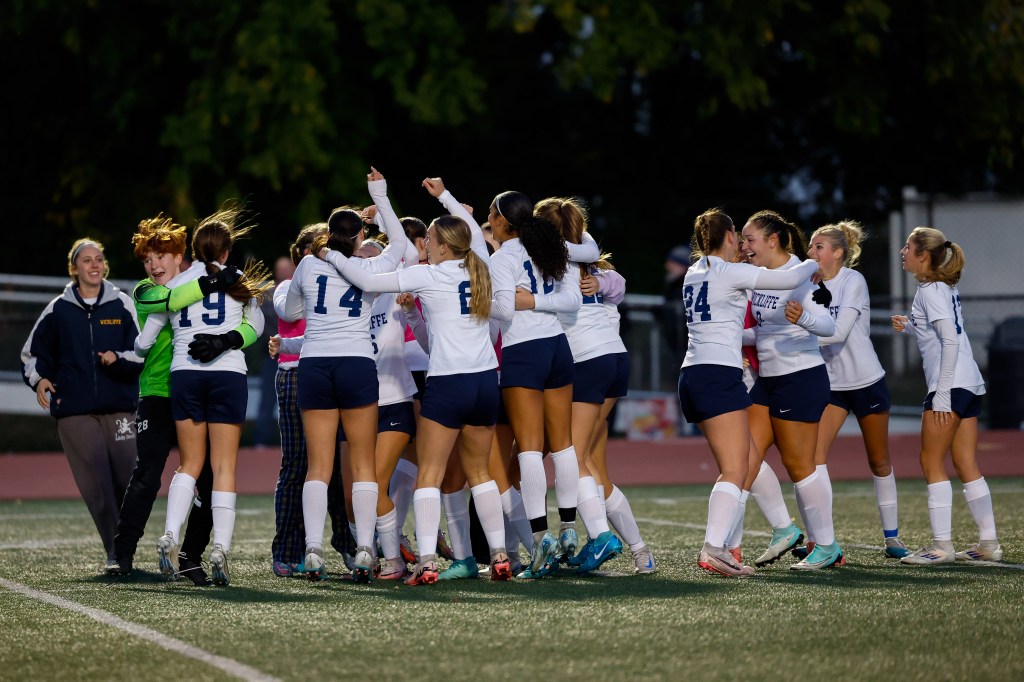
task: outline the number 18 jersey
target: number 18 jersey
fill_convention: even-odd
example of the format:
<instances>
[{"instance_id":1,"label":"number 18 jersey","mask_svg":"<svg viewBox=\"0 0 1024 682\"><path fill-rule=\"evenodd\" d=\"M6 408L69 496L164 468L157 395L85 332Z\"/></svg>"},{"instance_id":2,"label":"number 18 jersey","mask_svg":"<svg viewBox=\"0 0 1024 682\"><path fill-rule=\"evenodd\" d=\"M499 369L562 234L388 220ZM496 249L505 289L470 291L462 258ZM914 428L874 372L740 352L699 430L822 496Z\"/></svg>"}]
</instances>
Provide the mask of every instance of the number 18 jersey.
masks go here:
<instances>
[{"instance_id":1,"label":"number 18 jersey","mask_svg":"<svg viewBox=\"0 0 1024 682\"><path fill-rule=\"evenodd\" d=\"M688 332L688 346L682 367L705 364L711 364L742 368L741 346L743 325L747 308L747 290L754 288L760 269L748 264L726 262L717 256L706 256L692 264L685 275L683 292Z\"/></svg>"}]
</instances>

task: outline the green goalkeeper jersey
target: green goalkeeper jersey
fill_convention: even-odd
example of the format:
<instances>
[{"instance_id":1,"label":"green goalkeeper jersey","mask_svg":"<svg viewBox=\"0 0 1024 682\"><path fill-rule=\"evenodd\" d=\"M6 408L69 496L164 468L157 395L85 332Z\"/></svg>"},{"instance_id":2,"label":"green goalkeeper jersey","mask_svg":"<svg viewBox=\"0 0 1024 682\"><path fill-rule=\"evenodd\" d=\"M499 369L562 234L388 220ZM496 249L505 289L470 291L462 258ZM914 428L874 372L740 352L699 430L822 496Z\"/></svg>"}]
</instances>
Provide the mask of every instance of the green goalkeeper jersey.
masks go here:
<instances>
[{"instance_id":1,"label":"green goalkeeper jersey","mask_svg":"<svg viewBox=\"0 0 1024 682\"><path fill-rule=\"evenodd\" d=\"M202 299L203 295L197 279L171 289L155 283L147 278L138 283L133 292L133 298L141 330L150 314L157 313L175 312ZM170 397L169 383L172 354L173 331L171 325L165 325L160 332L152 348L145 359L144 368L140 377L140 396ZM258 336L250 324L243 322L236 330L243 336L243 349L255 342Z\"/></svg>"}]
</instances>

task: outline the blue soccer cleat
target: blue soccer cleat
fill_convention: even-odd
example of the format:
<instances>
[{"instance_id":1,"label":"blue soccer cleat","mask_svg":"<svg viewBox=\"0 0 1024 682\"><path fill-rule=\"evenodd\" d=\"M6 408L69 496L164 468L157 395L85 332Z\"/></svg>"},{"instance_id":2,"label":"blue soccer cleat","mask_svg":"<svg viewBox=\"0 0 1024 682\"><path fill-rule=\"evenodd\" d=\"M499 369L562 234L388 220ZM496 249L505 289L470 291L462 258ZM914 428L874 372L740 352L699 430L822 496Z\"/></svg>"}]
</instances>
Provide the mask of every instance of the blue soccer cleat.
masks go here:
<instances>
[{"instance_id":1,"label":"blue soccer cleat","mask_svg":"<svg viewBox=\"0 0 1024 682\"><path fill-rule=\"evenodd\" d=\"M465 559L457 559L452 562L450 566L438 575L438 580L477 579L479 570L476 560L472 556Z\"/></svg>"},{"instance_id":2,"label":"blue soccer cleat","mask_svg":"<svg viewBox=\"0 0 1024 682\"><path fill-rule=\"evenodd\" d=\"M621 553L623 547L619 538L610 531L605 531L595 538L590 545L590 549L583 558L576 570L577 575L594 571L607 561Z\"/></svg>"},{"instance_id":3,"label":"blue soccer cleat","mask_svg":"<svg viewBox=\"0 0 1024 682\"><path fill-rule=\"evenodd\" d=\"M790 566L790 570L803 571L811 571L818 570L829 567L842 565L845 563L842 551L838 543L835 542L829 545L816 544L806 558Z\"/></svg>"},{"instance_id":4,"label":"blue soccer cleat","mask_svg":"<svg viewBox=\"0 0 1024 682\"><path fill-rule=\"evenodd\" d=\"M771 541L768 547L762 555L755 561L755 565L759 567L773 563L780 557L787 552L795 548L803 542L804 536L803 532L792 522L789 526L781 529L773 529Z\"/></svg>"}]
</instances>

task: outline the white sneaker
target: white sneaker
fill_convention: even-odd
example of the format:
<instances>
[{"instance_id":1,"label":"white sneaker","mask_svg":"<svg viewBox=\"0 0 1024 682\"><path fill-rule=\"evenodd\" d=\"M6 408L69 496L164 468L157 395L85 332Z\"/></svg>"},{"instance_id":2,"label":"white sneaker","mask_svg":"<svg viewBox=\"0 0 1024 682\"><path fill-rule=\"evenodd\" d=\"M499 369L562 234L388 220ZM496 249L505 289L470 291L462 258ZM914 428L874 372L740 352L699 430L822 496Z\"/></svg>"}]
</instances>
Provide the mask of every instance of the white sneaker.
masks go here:
<instances>
[{"instance_id":1,"label":"white sneaker","mask_svg":"<svg viewBox=\"0 0 1024 682\"><path fill-rule=\"evenodd\" d=\"M168 531L159 538L157 544L159 567L161 572L169 581L177 581L179 571L178 546L173 537L172 532Z\"/></svg>"},{"instance_id":2,"label":"white sneaker","mask_svg":"<svg viewBox=\"0 0 1024 682\"><path fill-rule=\"evenodd\" d=\"M705 542L698 559L698 565L708 571L731 577L745 577L754 574L754 568L736 563L734 557L725 549L712 547Z\"/></svg>"},{"instance_id":3,"label":"white sneaker","mask_svg":"<svg viewBox=\"0 0 1024 682\"><path fill-rule=\"evenodd\" d=\"M954 563L956 558L952 541L933 540L932 544L918 550L911 554L900 559L901 563L913 565L928 565L946 563Z\"/></svg>"},{"instance_id":4,"label":"white sneaker","mask_svg":"<svg viewBox=\"0 0 1024 682\"><path fill-rule=\"evenodd\" d=\"M213 583L220 586L227 586L230 582L227 557L227 551L219 544L215 544L209 556L209 562L211 570Z\"/></svg>"},{"instance_id":5,"label":"white sneaker","mask_svg":"<svg viewBox=\"0 0 1024 682\"><path fill-rule=\"evenodd\" d=\"M308 547L303 563L303 569L309 580L326 580L328 577L325 560L322 548L314 547Z\"/></svg>"},{"instance_id":6,"label":"white sneaker","mask_svg":"<svg viewBox=\"0 0 1024 682\"><path fill-rule=\"evenodd\" d=\"M373 561L372 552L369 547L358 547L354 558L352 572L352 577L355 582L369 583L372 579L372 571Z\"/></svg>"},{"instance_id":7,"label":"white sneaker","mask_svg":"<svg viewBox=\"0 0 1024 682\"><path fill-rule=\"evenodd\" d=\"M408 574L406 564L403 558L400 556L396 558L384 560L382 569L376 577L381 580L403 580Z\"/></svg>"},{"instance_id":8,"label":"white sneaker","mask_svg":"<svg viewBox=\"0 0 1024 682\"><path fill-rule=\"evenodd\" d=\"M640 574L651 574L656 572L656 563L652 552L648 546L644 545L638 550L632 552L635 573Z\"/></svg>"},{"instance_id":9,"label":"white sneaker","mask_svg":"<svg viewBox=\"0 0 1024 682\"><path fill-rule=\"evenodd\" d=\"M956 560L965 561L989 561L998 562L1003 560L1003 552L997 540L992 540L988 541L981 541L971 546L964 551L955 553Z\"/></svg>"}]
</instances>

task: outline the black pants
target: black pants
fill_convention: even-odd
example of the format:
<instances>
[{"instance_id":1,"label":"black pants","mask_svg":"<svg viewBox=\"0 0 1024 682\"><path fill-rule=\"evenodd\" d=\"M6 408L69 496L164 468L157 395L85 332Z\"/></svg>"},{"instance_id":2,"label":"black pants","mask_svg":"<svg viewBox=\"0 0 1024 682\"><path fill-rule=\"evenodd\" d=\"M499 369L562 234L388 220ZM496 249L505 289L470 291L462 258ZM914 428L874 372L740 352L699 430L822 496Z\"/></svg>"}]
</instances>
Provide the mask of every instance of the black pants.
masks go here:
<instances>
[{"instance_id":1,"label":"black pants","mask_svg":"<svg viewBox=\"0 0 1024 682\"><path fill-rule=\"evenodd\" d=\"M138 454L133 472L122 502L114 545L116 558L123 564L131 564L161 485L161 476L171 449L177 445L177 435L169 398L146 396L140 399L136 422ZM212 529L212 510L210 505L213 477L208 457L196 482L198 493L181 546L181 553L191 560L199 561L210 540Z\"/></svg>"}]
</instances>

